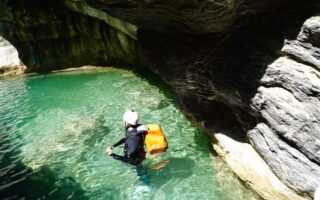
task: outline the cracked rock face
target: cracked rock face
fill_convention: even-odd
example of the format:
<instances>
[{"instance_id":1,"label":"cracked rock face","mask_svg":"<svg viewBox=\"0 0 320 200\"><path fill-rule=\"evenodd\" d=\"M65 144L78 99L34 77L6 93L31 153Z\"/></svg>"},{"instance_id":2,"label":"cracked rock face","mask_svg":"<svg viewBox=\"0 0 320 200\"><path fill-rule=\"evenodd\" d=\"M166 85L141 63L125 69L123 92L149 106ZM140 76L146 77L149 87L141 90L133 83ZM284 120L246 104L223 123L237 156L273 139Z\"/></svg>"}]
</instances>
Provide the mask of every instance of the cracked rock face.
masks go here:
<instances>
[{"instance_id":1,"label":"cracked rock face","mask_svg":"<svg viewBox=\"0 0 320 200\"><path fill-rule=\"evenodd\" d=\"M320 41L320 17L312 17L305 22L296 40L291 41L286 43L283 50L288 56L279 58L267 68L265 73L261 80L263 86L259 87L257 93L252 100L252 107L260 116L259 123L253 130L249 131L249 138L253 145L273 170L278 177L299 193L306 193L311 196L320 183L320 120L320 72L317 64L318 60L318 49L317 45Z\"/></svg>"},{"instance_id":2,"label":"cracked rock face","mask_svg":"<svg viewBox=\"0 0 320 200\"><path fill-rule=\"evenodd\" d=\"M317 70L320 70L320 34L319 17L312 17L306 21L303 26L296 40L286 40L283 48L282 51L300 61L304 62L317 68Z\"/></svg>"}]
</instances>

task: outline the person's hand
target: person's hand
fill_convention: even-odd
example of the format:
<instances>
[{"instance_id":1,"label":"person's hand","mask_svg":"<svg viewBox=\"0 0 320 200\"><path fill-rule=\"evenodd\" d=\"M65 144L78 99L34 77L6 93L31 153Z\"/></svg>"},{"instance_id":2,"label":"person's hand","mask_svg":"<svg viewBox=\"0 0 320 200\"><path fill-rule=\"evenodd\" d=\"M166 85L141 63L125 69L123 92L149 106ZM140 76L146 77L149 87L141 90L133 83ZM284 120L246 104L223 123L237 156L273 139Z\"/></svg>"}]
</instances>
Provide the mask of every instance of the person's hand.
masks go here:
<instances>
[{"instance_id":1,"label":"person's hand","mask_svg":"<svg viewBox=\"0 0 320 200\"><path fill-rule=\"evenodd\" d=\"M113 148L109 147L106 149L106 153L110 156L112 153L112 149Z\"/></svg>"}]
</instances>

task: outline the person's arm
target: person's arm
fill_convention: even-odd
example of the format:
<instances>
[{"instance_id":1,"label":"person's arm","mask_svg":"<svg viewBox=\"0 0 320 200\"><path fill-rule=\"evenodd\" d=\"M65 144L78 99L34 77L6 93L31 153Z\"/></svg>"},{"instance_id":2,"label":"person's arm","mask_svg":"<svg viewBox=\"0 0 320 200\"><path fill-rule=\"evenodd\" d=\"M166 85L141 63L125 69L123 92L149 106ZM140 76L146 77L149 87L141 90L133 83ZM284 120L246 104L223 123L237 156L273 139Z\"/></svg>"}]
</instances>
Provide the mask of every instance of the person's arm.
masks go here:
<instances>
[{"instance_id":1,"label":"person's arm","mask_svg":"<svg viewBox=\"0 0 320 200\"><path fill-rule=\"evenodd\" d=\"M125 143L125 138L122 138L122 139L118 141L118 142L111 146L111 148L113 148Z\"/></svg>"},{"instance_id":2,"label":"person's arm","mask_svg":"<svg viewBox=\"0 0 320 200\"><path fill-rule=\"evenodd\" d=\"M112 155L113 152L112 151L113 148L118 146L124 143L125 143L125 138L122 138L122 139L118 141L118 142L111 146L106 149L106 152L109 156Z\"/></svg>"}]
</instances>

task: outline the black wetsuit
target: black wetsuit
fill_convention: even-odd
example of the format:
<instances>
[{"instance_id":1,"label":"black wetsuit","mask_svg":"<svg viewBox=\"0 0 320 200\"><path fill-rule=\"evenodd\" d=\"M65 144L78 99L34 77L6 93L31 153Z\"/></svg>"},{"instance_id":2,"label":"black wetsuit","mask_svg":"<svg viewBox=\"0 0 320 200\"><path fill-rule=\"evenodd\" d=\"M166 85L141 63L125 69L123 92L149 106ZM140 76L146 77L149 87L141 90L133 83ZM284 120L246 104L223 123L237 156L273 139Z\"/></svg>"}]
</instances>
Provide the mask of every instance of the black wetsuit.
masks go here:
<instances>
[{"instance_id":1,"label":"black wetsuit","mask_svg":"<svg viewBox=\"0 0 320 200\"><path fill-rule=\"evenodd\" d=\"M131 131L126 130L125 138L123 138L113 145L113 147L116 147L122 144L125 144L124 149L124 156L122 156L112 153L111 156L116 159L133 165L139 165L145 158L144 144L144 140L145 132L138 132L137 129L139 125L130 130Z\"/></svg>"}]
</instances>

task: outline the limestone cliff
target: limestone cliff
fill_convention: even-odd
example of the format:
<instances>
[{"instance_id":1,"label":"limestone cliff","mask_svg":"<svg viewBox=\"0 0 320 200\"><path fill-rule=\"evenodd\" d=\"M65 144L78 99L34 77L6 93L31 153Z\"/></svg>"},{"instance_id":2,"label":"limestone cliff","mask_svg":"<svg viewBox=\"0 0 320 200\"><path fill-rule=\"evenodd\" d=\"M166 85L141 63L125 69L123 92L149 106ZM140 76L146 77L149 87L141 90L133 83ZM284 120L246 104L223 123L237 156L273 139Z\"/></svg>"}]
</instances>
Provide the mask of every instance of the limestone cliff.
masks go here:
<instances>
[{"instance_id":1,"label":"limestone cliff","mask_svg":"<svg viewBox=\"0 0 320 200\"><path fill-rule=\"evenodd\" d=\"M10 42L29 71L43 71L87 64L140 65L147 66L172 86L177 96L182 110L193 121L206 129L213 138L214 148L236 174L245 181L265 199L310 199L320 183L320 72L320 30L320 17L314 17L320 9L319 3L311 1L266 0L262 1L242 0L175 1L153 0L138 1L106 0L69 0L54 2L32 0L33 4L12 0L2 4L7 14L0 19L0 34L8 41L2 48Z\"/></svg>"}]
</instances>

